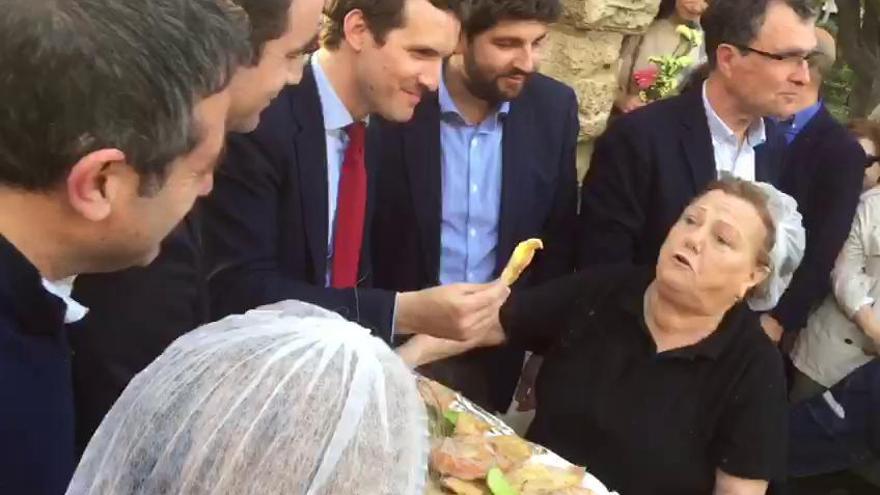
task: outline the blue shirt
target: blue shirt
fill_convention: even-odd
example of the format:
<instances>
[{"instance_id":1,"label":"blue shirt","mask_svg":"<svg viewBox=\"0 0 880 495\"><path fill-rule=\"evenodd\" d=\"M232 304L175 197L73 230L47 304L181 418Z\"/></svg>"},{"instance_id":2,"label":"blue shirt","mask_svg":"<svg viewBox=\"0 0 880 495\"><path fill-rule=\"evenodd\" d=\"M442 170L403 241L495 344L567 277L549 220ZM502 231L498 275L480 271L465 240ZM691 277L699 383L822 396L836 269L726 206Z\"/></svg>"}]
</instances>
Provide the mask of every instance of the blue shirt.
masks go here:
<instances>
[{"instance_id":1,"label":"blue shirt","mask_svg":"<svg viewBox=\"0 0 880 495\"><path fill-rule=\"evenodd\" d=\"M796 138L799 133L812 119L818 112L822 106L822 102L820 101L813 105L795 114L790 123L787 121L783 121L782 126L787 144L790 144Z\"/></svg>"},{"instance_id":2,"label":"blue shirt","mask_svg":"<svg viewBox=\"0 0 880 495\"><path fill-rule=\"evenodd\" d=\"M325 285L329 287L332 279L333 239L334 235L340 176L349 139L345 128L355 121L336 93L326 76L318 60L318 56L312 56L310 60L318 91L324 121L326 145L328 190L328 230L327 267L325 279Z\"/></svg>"},{"instance_id":3,"label":"blue shirt","mask_svg":"<svg viewBox=\"0 0 880 495\"><path fill-rule=\"evenodd\" d=\"M442 77L439 87L442 179L442 206L440 276L440 284L464 282L481 283L492 280L496 265L502 178L502 149L503 121L509 110L509 102L502 103L496 112L490 115L481 123L474 125L467 123L449 94Z\"/></svg>"}]
</instances>

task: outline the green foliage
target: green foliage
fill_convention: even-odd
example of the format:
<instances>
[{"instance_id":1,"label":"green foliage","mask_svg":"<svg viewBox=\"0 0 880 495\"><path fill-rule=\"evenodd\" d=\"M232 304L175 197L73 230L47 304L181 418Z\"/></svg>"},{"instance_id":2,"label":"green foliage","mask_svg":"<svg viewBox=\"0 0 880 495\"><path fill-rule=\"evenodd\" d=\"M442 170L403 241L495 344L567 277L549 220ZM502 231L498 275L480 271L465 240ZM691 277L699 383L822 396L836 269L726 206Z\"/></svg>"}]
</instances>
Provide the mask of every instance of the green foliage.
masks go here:
<instances>
[{"instance_id":1,"label":"green foliage","mask_svg":"<svg viewBox=\"0 0 880 495\"><path fill-rule=\"evenodd\" d=\"M854 83L855 75L853 71L843 62L839 61L829 77L823 83L822 93L825 104L833 116L841 122L847 122L850 117L850 110L848 104L848 99Z\"/></svg>"},{"instance_id":2,"label":"green foliage","mask_svg":"<svg viewBox=\"0 0 880 495\"><path fill-rule=\"evenodd\" d=\"M703 43L703 35L701 31L684 25L680 25L675 29L681 39L677 47L672 54L667 55L650 57L649 61L657 67L657 74L653 84L639 93L641 99L646 102L659 100L676 94L680 76L684 70L694 65L696 61L689 55L692 50Z\"/></svg>"}]
</instances>

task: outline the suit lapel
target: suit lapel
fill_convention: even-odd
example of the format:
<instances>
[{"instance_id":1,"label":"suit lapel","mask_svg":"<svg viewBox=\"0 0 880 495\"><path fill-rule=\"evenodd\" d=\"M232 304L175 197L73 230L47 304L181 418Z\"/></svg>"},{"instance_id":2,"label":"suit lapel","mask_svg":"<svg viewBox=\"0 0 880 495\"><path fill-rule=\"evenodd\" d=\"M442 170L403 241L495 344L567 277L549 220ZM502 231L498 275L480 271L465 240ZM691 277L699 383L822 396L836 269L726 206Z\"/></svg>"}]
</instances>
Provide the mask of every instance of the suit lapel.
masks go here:
<instances>
[{"instance_id":1,"label":"suit lapel","mask_svg":"<svg viewBox=\"0 0 880 495\"><path fill-rule=\"evenodd\" d=\"M496 273L500 273L507 261L507 254L512 252L520 238L518 221L523 215L524 210L530 207L528 202L529 170L533 149L529 144L535 142L535 136L528 133L534 121L531 107L524 103L524 98L521 97L511 102L509 112L504 121L502 141L502 184L496 266Z\"/></svg>"},{"instance_id":2,"label":"suit lapel","mask_svg":"<svg viewBox=\"0 0 880 495\"><path fill-rule=\"evenodd\" d=\"M766 132L766 142L755 148L755 172L756 180L773 184L778 186L786 166L786 156L788 152L788 146L781 130L777 125L768 119L764 119ZM821 117L818 113L796 139L807 137L810 133L814 132L813 127Z\"/></svg>"},{"instance_id":3,"label":"suit lapel","mask_svg":"<svg viewBox=\"0 0 880 495\"><path fill-rule=\"evenodd\" d=\"M772 157L772 139L769 128L766 142L755 148L755 181L775 183L774 179L775 175L771 169L773 160Z\"/></svg>"},{"instance_id":4,"label":"suit lapel","mask_svg":"<svg viewBox=\"0 0 880 495\"><path fill-rule=\"evenodd\" d=\"M328 212L328 193L326 137L320 99L313 73L310 64L306 63L299 90L302 97L294 101L292 110L299 125L299 131L295 138L297 174L300 182L299 186L303 201L302 208L308 243L312 259L314 272L319 282L323 283L327 268Z\"/></svg>"},{"instance_id":5,"label":"suit lapel","mask_svg":"<svg viewBox=\"0 0 880 495\"><path fill-rule=\"evenodd\" d=\"M680 144L684 152L690 170L693 183L692 195L695 195L704 189L706 185L717 177L717 172L712 143L701 92L694 90L681 97L692 101L683 101L685 110L685 117L683 121L684 130Z\"/></svg>"},{"instance_id":6,"label":"suit lapel","mask_svg":"<svg viewBox=\"0 0 880 495\"><path fill-rule=\"evenodd\" d=\"M414 121L405 125L405 136L403 150L412 199L423 249L423 259L425 271L433 283L439 283L439 277L442 207L442 158L440 134L440 111L436 95L426 96L419 108Z\"/></svg>"}]
</instances>

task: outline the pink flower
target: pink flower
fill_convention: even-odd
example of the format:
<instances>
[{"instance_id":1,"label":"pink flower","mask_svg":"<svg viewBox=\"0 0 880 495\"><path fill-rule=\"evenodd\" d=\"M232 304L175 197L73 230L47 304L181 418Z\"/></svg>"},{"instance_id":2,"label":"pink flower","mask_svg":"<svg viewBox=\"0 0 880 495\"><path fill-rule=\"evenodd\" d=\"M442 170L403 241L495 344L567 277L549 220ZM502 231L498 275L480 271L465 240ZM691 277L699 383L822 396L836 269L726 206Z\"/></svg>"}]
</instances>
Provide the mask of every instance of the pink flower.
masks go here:
<instances>
[{"instance_id":1,"label":"pink flower","mask_svg":"<svg viewBox=\"0 0 880 495\"><path fill-rule=\"evenodd\" d=\"M643 91L648 89L656 82L658 75L658 68L655 66L634 72L633 78L638 88Z\"/></svg>"}]
</instances>

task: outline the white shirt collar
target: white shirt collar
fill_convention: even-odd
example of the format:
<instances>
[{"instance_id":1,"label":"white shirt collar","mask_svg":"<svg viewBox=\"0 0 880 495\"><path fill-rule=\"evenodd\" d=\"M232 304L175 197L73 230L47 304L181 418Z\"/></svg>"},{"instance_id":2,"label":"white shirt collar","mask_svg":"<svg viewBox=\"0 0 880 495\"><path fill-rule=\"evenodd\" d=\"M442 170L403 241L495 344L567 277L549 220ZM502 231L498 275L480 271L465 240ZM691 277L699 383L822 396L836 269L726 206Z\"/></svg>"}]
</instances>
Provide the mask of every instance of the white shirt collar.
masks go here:
<instances>
[{"instance_id":1,"label":"white shirt collar","mask_svg":"<svg viewBox=\"0 0 880 495\"><path fill-rule=\"evenodd\" d=\"M310 61L317 87L326 131L340 131L345 129L349 125L354 123L354 119L341 100L327 77L318 59L318 54L311 55ZM369 124L369 115L362 120L365 124Z\"/></svg>"},{"instance_id":2,"label":"white shirt collar","mask_svg":"<svg viewBox=\"0 0 880 495\"><path fill-rule=\"evenodd\" d=\"M718 115L714 110L707 96L707 80L702 85L702 98L710 132L712 136L718 139L733 143L738 143L738 139L736 135ZM759 118L748 127L746 134L746 144L753 148L766 142L766 130L763 118Z\"/></svg>"},{"instance_id":3,"label":"white shirt collar","mask_svg":"<svg viewBox=\"0 0 880 495\"><path fill-rule=\"evenodd\" d=\"M64 321L66 324L78 322L85 317L89 310L71 297L75 275L67 278L56 281L52 281L42 278L42 284L47 291L60 298L65 304L66 308Z\"/></svg>"}]
</instances>

